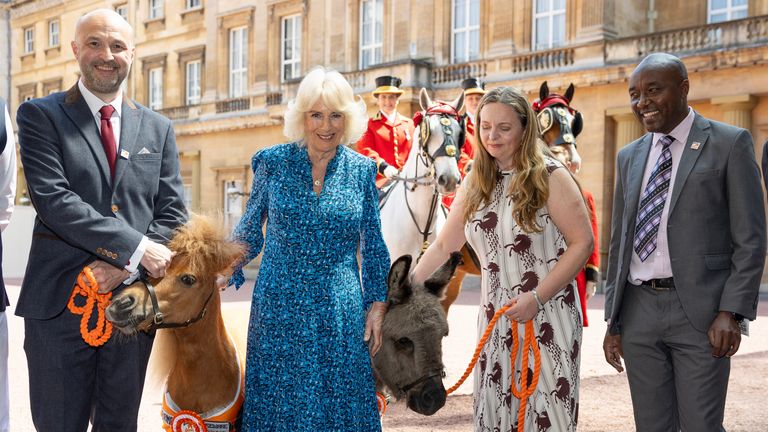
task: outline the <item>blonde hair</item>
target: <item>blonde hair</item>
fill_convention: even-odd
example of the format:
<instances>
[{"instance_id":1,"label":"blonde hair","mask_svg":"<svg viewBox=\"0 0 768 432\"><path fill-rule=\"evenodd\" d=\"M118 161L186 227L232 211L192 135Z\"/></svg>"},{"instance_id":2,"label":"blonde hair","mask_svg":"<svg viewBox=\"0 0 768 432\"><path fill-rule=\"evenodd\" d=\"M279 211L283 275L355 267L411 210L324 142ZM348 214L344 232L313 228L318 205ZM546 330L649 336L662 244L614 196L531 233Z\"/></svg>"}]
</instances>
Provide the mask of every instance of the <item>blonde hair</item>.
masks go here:
<instances>
[{"instance_id":1,"label":"blonde hair","mask_svg":"<svg viewBox=\"0 0 768 432\"><path fill-rule=\"evenodd\" d=\"M536 116L522 91L509 87L497 87L485 94L478 105L475 136L479 145L475 150L473 166L465 186L465 195L464 220L468 222L479 209L490 204L492 193L501 174L493 157L488 153L482 139L481 129L483 108L488 104L501 103L510 106L518 116L524 130L513 163L514 176L506 195L512 198L514 204L513 219L526 232L539 232L543 229L536 221L536 212L545 206L549 195L548 176L546 165L544 144L539 140L539 127Z\"/></svg>"},{"instance_id":2,"label":"blonde hair","mask_svg":"<svg viewBox=\"0 0 768 432\"><path fill-rule=\"evenodd\" d=\"M367 118L366 105L360 96L355 96L352 88L347 81L339 72L321 67L315 67L302 80L297 91L296 98L289 102L284 117L284 135L288 138L302 143L305 137L304 116L320 98L329 109L342 113L345 121L345 130L341 140L342 145L354 142L362 135L367 126Z\"/></svg>"}]
</instances>

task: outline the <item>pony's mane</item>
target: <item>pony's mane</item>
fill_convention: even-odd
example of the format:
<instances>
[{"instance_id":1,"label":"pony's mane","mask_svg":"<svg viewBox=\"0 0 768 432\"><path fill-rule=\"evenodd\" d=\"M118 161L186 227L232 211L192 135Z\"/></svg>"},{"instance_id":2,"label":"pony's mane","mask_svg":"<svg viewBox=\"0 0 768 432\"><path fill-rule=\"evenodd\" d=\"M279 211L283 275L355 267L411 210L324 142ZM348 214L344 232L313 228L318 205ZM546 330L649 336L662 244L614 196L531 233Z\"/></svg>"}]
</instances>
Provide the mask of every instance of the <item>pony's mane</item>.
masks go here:
<instances>
[{"instance_id":1,"label":"pony's mane","mask_svg":"<svg viewBox=\"0 0 768 432\"><path fill-rule=\"evenodd\" d=\"M243 256L245 249L243 245L229 240L220 219L198 215L193 215L188 223L178 228L173 238L167 245L175 254L168 273L173 273L180 269L199 275L204 274L214 280L219 274L227 274L231 271L231 267ZM171 369L176 361L178 340L174 337L172 330L161 329L157 331L148 368L146 383L149 391L161 390L164 386Z\"/></svg>"}]
</instances>

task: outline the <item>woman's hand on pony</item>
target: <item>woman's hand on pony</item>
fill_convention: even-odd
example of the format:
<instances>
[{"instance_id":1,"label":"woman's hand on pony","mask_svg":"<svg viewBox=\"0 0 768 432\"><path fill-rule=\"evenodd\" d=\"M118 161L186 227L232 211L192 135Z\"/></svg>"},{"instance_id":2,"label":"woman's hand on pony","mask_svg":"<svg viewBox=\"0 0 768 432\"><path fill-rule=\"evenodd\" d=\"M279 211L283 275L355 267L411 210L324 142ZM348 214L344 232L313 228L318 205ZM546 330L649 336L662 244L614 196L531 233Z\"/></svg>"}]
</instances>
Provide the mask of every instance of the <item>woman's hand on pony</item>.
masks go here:
<instances>
[{"instance_id":1,"label":"woman's hand on pony","mask_svg":"<svg viewBox=\"0 0 768 432\"><path fill-rule=\"evenodd\" d=\"M381 331L384 316L388 305L384 302L373 302L371 305L367 314L364 335L364 341L368 342L369 348L370 356L374 357L381 346L382 342L382 329Z\"/></svg>"}]
</instances>

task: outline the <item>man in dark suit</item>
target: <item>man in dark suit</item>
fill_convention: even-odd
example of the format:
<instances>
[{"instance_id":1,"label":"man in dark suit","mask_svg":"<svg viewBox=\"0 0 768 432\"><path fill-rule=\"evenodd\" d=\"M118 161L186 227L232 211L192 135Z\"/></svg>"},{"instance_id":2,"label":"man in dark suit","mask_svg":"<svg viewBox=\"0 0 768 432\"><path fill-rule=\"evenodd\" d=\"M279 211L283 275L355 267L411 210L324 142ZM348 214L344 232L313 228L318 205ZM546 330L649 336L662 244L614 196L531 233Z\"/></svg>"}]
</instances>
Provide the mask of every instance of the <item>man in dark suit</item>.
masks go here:
<instances>
[{"instance_id":1,"label":"man in dark suit","mask_svg":"<svg viewBox=\"0 0 768 432\"><path fill-rule=\"evenodd\" d=\"M8 225L14 208L15 192L17 176L15 143L11 121L5 101L0 97L0 231L4 231ZM9 304L2 273L2 244L0 241L0 432L10 432L9 404L8 357L9 353L8 340L8 329L6 309Z\"/></svg>"},{"instance_id":2,"label":"man in dark suit","mask_svg":"<svg viewBox=\"0 0 768 432\"><path fill-rule=\"evenodd\" d=\"M721 431L732 354L737 352L740 342L740 320L755 319L759 287L766 253L766 227L760 176L749 131L710 120L694 112L687 104L689 84L685 65L673 55L658 53L647 56L632 73L628 87L633 111L649 133L626 146L618 153L605 307L608 329L603 343L606 360L621 373L621 357L626 363L637 430L645 432L666 431Z\"/></svg>"},{"instance_id":3,"label":"man in dark suit","mask_svg":"<svg viewBox=\"0 0 768 432\"><path fill-rule=\"evenodd\" d=\"M113 337L100 347L88 346L80 332L80 318L66 307L77 278L85 265L91 266L102 293L115 289L142 265L152 276L163 277L173 255L163 244L186 219L174 132L169 120L126 98L121 89L134 57L133 29L113 10L101 9L87 14L79 19L71 46L83 76L69 91L22 103L17 116L21 154L31 200L37 212L29 260L16 311L25 321L25 348L29 369L30 401L33 420L38 431L87 431L89 419L95 431L135 431L143 384L153 335L140 334L126 340Z\"/></svg>"}]
</instances>

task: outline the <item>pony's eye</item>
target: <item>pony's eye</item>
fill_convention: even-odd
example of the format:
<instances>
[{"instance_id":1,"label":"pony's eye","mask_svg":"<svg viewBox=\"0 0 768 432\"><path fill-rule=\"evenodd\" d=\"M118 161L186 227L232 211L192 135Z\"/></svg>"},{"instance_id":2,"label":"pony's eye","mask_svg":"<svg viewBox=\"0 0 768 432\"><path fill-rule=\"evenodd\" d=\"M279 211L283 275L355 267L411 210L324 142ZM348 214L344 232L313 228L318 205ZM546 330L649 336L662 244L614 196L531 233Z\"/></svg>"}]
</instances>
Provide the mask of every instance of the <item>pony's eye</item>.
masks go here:
<instances>
[{"instance_id":1,"label":"pony's eye","mask_svg":"<svg viewBox=\"0 0 768 432\"><path fill-rule=\"evenodd\" d=\"M182 283L188 286L193 286L191 285L195 284L196 280L195 276L188 274L183 274L180 279Z\"/></svg>"},{"instance_id":2,"label":"pony's eye","mask_svg":"<svg viewBox=\"0 0 768 432\"><path fill-rule=\"evenodd\" d=\"M395 342L396 348L399 350L412 350L413 348L413 343L410 339L406 337L402 337Z\"/></svg>"}]
</instances>

